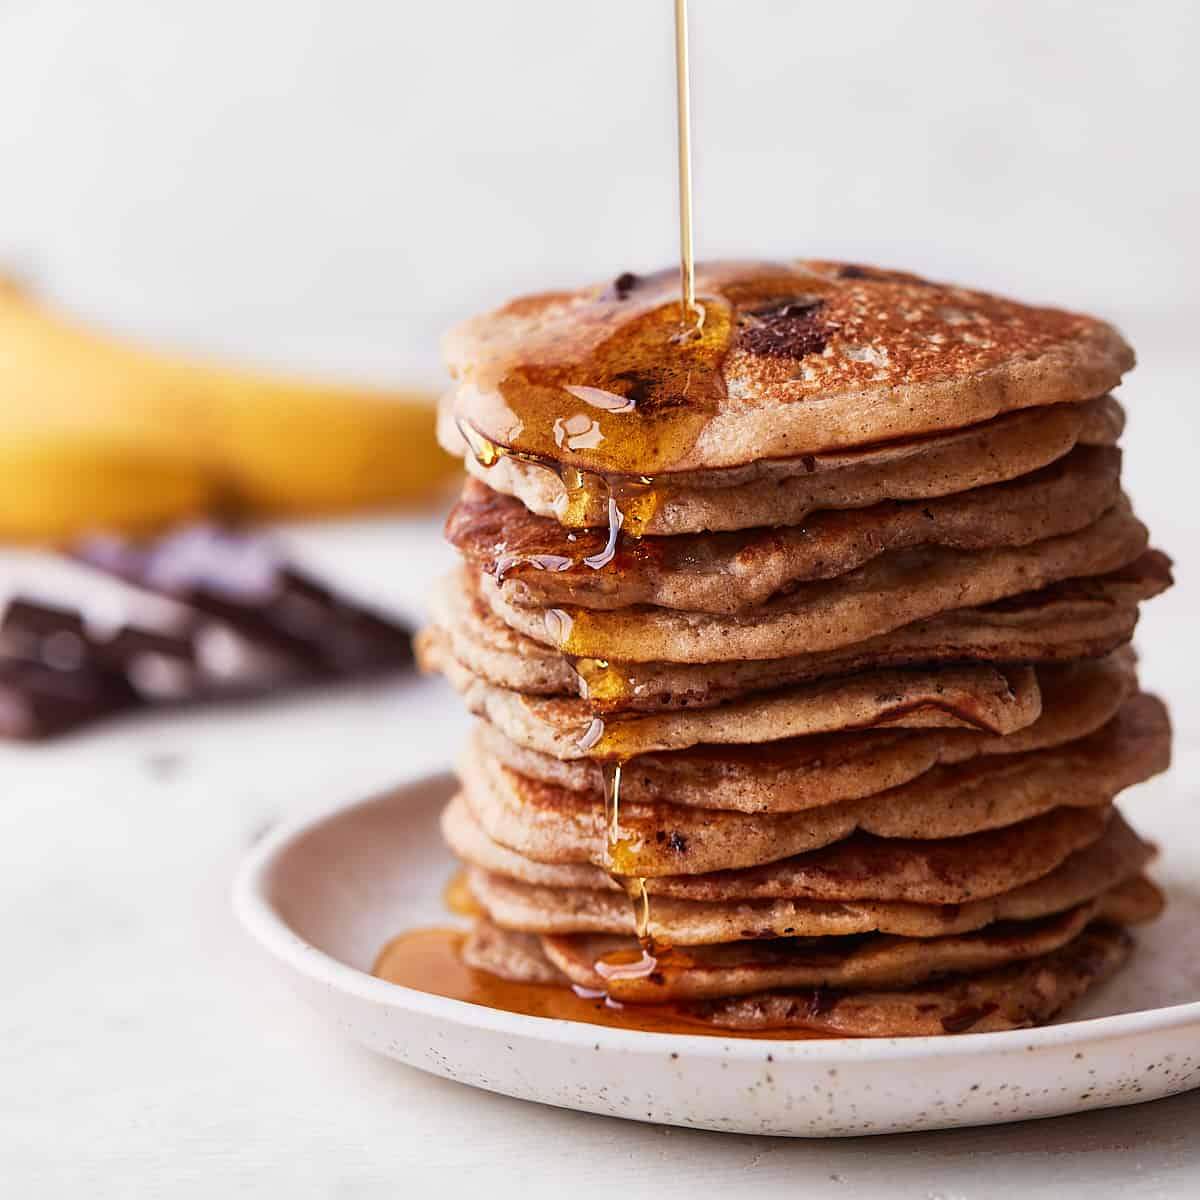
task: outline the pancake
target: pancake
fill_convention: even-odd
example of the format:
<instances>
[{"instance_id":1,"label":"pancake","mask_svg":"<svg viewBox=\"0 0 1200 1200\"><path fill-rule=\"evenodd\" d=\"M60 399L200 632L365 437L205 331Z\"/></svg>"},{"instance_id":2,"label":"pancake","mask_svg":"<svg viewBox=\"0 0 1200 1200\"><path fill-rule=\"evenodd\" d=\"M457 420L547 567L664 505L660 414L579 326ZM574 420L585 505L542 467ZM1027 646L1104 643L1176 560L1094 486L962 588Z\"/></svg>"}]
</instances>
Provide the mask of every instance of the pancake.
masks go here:
<instances>
[{"instance_id":1,"label":"pancake","mask_svg":"<svg viewBox=\"0 0 1200 1200\"><path fill-rule=\"evenodd\" d=\"M813 989L769 992L686 1004L675 1009L676 1014L735 1033L795 1028L826 1036L931 1036L1023 1028L1050 1020L1088 990L1115 972L1128 958L1134 945L1130 936L1118 926L1096 921L1059 950L1002 968L928 981L915 988L886 991ZM477 923L464 947L464 958L472 966L516 981L566 984L566 978L545 955L535 936L500 930L484 920Z\"/></svg>"},{"instance_id":2,"label":"pancake","mask_svg":"<svg viewBox=\"0 0 1200 1200\"><path fill-rule=\"evenodd\" d=\"M967 731L936 730L922 731L879 729L817 735L750 746L695 746L681 751L641 755L624 763L621 795L630 800L657 801L746 812L790 812L870 795L907 782L940 763L962 762L981 754L1010 754L1058 745L1092 733L1111 720L1137 686L1133 654L1123 651L1104 658L1037 669L1042 711L1035 722L1003 738ZM476 735L491 756L524 775L602 798L604 783L601 765L587 759L560 760L517 745L490 723L480 722ZM1141 705L1159 706L1149 697L1138 700Z\"/></svg>"},{"instance_id":3,"label":"pancake","mask_svg":"<svg viewBox=\"0 0 1200 1200\"><path fill-rule=\"evenodd\" d=\"M783 814L751 814L628 800L622 790L614 849L606 823L604 804L588 793L573 792L520 775L488 756L475 742L459 768L468 808L490 838L528 858L550 863L588 863L624 874L651 877L712 872L764 864L826 846L861 830L883 838L912 839L952 838L1013 824L1059 807L1105 806L1122 790L1167 768L1171 735L1164 710L1149 698L1146 707L1133 703L1097 733L1063 746L1021 754L983 757L959 765L935 767L913 782L858 800Z\"/></svg>"},{"instance_id":4,"label":"pancake","mask_svg":"<svg viewBox=\"0 0 1200 1200\"><path fill-rule=\"evenodd\" d=\"M890 992L772 992L691 1006L691 1016L732 1032L753 1032L768 1029L803 1029L828 1036L931 1036L1011 1030L1049 1022L1088 990L1110 976L1129 958L1133 940L1118 926L1097 922L1056 952L975 976L955 976L925 983L920 988Z\"/></svg>"},{"instance_id":5,"label":"pancake","mask_svg":"<svg viewBox=\"0 0 1200 1200\"><path fill-rule=\"evenodd\" d=\"M706 315L699 337L679 338L678 274L672 270L645 277L625 275L613 285L525 297L461 324L443 339L444 356L458 385L453 398L454 414L497 444L578 469L645 475L730 467L962 428L1013 410L1091 399L1108 392L1134 363L1132 352L1114 328L1088 317L1020 303L903 274L832 263L796 261L788 263L711 263L698 266L695 290Z\"/></svg>"},{"instance_id":6,"label":"pancake","mask_svg":"<svg viewBox=\"0 0 1200 1200\"><path fill-rule=\"evenodd\" d=\"M652 502L638 504L637 523L641 533L664 536L802 523L814 511L861 508L890 500L913 500L947 495L1002 482L1042 468L1079 445L1114 446L1124 426L1124 414L1112 396L1091 401L1016 412L967 429L881 444L864 449L757 461L740 468L659 476L642 496ZM532 513L557 519L570 529L606 527L610 495L629 493L633 480L609 480L585 473L573 480L569 493L557 471L504 456L485 468L469 452L465 459L468 472L499 493L515 497ZM449 452L462 456L465 444L453 419L452 399L439 407L439 438Z\"/></svg>"},{"instance_id":7,"label":"pancake","mask_svg":"<svg viewBox=\"0 0 1200 1200\"><path fill-rule=\"evenodd\" d=\"M808 651L834 650L889 632L949 610L987 604L1074 577L1098 575L1127 566L1145 552L1148 533L1124 499L1086 529L1023 546L981 551L959 551L928 547L888 552L837 578L798 585L793 591L730 616L644 606L605 612L576 606L544 610L510 603L492 578L480 577L480 592L498 616L518 632L570 655L607 660L707 663L784 657L802 646Z\"/></svg>"},{"instance_id":8,"label":"pancake","mask_svg":"<svg viewBox=\"0 0 1200 1200\"><path fill-rule=\"evenodd\" d=\"M579 695L604 712L641 711L713 705L754 692L872 667L898 667L943 661L1050 662L1103 655L1128 641L1137 623L1137 603L1163 591L1171 582L1169 559L1152 550L1119 571L1084 579L1069 580L992 605L953 611L838 650L797 654L778 659L707 664L637 663L572 659L511 629L491 612L476 594L475 579L460 569L437 583L430 600L437 625L421 631L417 639L418 657L425 669L435 671L448 654L477 676L500 687L535 695Z\"/></svg>"},{"instance_id":9,"label":"pancake","mask_svg":"<svg viewBox=\"0 0 1200 1200\"><path fill-rule=\"evenodd\" d=\"M451 656L430 659L431 644L426 643L426 663L433 662L460 693L469 711L484 717L512 741L531 750L557 758L627 759L653 751L683 749L700 743L746 745L843 730L884 726L900 728L969 728L1000 735L1011 734L1033 723L1040 715L1040 693L1032 667L1000 668L977 664L869 672L760 693L718 707L603 720L583 700L530 696L495 687L469 672Z\"/></svg>"},{"instance_id":10,"label":"pancake","mask_svg":"<svg viewBox=\"0 0 1200 1200\"><path fill-rule=\"evenodd\" d=\"M541 938L545 954L573 985L603 990L622 1003L655 1003L745 995L776 989L909 987L945 974L981 972L1055 951L1075 938L1095 919L1126 925L1154 919L1164 906L1161 893L1145 877L1139 877L1066 911L1030 921L1000 922L969 933L914 939L875 933L843 938L790 938L743 941L678 949L661 958L650 974L637 977L602 975L596 965L602 958L639 960L636 939L609 935L546 935Z\"/></svg>"},{"instance_id":11,"label":"pancake","mask_svg":"<svg viewBox=\"0 0 1200 1200\"><path fill-rule=\"evenodd\" d=\"M462 948L462 956L467 965L507 980L526 983L566 985L565 977L546 957L542 949L540 939L534 936L501 929L484 920L476 920Z\"/></svg>"},{"instance_id":12,"label":"pancake","mask_svg":"<svg viewBox=\"0 0 1200 1200\"><path fill-rule=\"evenodd\" d=\"M593 530L569 535L555 520L532 515L517 501L502 496L475 480L469 480L447 521L446 536L470 565L495 578L506 601L518 605L544 607L571 604L606 610L640 604L727 615L764 602L797 583L840 576L885 553L924 545L971 551L1024 545L1078 531L1098 520L1119 498L1120 451L1111 447L1080 447L1050 466L1011 482L931 500L887 503L860 510L819 512L798 526L761 528L736 533L618 539L615 554L606 556L607 531Z\"/></svg>"},{"instance_id":13,"label":"pancake","mask_svg":"<svg viewBox=\"0 0 1200 1200\"><path fill-rule=\"evenodd\" d=\"M950 905L933 905L891 900L830 900L794 898L759 901L692 901L658 896L648 908L648 932L657 944L688 947L762 938L844 936L876 932L916 938L971 932L998 921L1033 920L1077 906L1138 875L1155 854L1152 846L1140 840L1118 815L1098 842L1078 851L1045 876L998 895ZM634 910L625 894L608 889L561 889L528 884L474 867L468 877L470 890L490 921L503 928L543 934L610 933L631 936L635 933Z\"/></svg>"},{"instance_id":14,"label":"pancake","mask_svg":"<svg viewBox=\"0 0 1200 1200\"><path fill-rule=\"evenodd\" d=\"M1020 887L1053 871L1070 855L1104 837L1114 813L1108 808L1057 808L1048 813L999 829L941 840L885 839L858 833L828 847L760 867L685 876L652 877L646 880L646 891L653 896L704 902L810 899L829 901L901 901L925 905L954 905L985 898ZM624 891L606 871L590 864L546 863L527 858L487 837L460 793L444 808L441 827L451 849L467 864L501 877L537 887L608 892Z\"/></svg>"}]
</instances>

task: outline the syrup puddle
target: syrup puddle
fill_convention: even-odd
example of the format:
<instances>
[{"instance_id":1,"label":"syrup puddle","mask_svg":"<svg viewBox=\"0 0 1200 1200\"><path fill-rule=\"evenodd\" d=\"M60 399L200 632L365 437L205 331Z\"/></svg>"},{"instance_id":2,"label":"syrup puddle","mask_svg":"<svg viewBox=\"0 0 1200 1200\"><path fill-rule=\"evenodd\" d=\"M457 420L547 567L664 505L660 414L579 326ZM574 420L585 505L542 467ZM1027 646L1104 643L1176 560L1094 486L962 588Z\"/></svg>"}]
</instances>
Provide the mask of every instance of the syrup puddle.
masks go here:
<instances>
[{"instance_id":1,"label":"syrup puddle","mask_svg":"<svg viewBox=\"0 0 1200 1200\"><path fill-rule=\"evenodd\" d=\"M649 1032L760 1040L813 1040L817 1036L804 1031L782 1030L746 1032L717 1029L672 1005L638 1006L609 1001L604 993L553 984L514 983L470 967L462 959L461 948L465 935L459 928L428 928L409 931L388 942L379 956L371 973L380 979L426 993L522 1015Z\"/></svg>"}]
</instances>

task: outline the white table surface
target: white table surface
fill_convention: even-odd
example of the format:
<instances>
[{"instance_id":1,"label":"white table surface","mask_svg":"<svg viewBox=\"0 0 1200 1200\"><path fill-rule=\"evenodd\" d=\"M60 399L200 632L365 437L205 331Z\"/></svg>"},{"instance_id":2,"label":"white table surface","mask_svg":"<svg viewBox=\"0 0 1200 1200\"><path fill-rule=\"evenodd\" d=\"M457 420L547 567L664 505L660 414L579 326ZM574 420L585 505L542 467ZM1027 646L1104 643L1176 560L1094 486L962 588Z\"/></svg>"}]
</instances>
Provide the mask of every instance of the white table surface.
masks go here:
<instances>
[{"instance_id":1,"label":"white table surface","mask_svg":"<svg viewBox=\"0 0 1200 1200\"><path fill-rule=\"evenodd\" d=\"M929 1200L986 1197L1186 1197L1200 1195L1200 1092L1145 1106L1016 1126L837 1142L762 1140L639 1125L529 1105L419 1074L338 1040L279 983L235 924L227 903L231 874L247 846L276 821L366 794L450 763L468 722L444 683L411 678L389 686L363 687L204 714L130 721L45 747L0 747L0 929L4 950L0 997L0 1193L14 1198L287 1195L293 1198L414 1196L422 1183L452 1190L487 1186L489 1197L723 1194L818 1197L914 1196ZM1139 634L1146 682L1172 700L1177 733L1175 794L1191 799L1200 758L1200 705L1190 568L1199 562L1193 459L1199 422L1185 365L1141 369L1127 395L1134 420L1127 441L1127 478L1141 513L1178 560L1184 583L1149 607ZM429 580L450 559L433 520L390 520L283 530L299 552L347 585L417 615ZM79 585L41 556L9 553L0 558L3 588L61 595Z\"/></svg>"}]
</instances>

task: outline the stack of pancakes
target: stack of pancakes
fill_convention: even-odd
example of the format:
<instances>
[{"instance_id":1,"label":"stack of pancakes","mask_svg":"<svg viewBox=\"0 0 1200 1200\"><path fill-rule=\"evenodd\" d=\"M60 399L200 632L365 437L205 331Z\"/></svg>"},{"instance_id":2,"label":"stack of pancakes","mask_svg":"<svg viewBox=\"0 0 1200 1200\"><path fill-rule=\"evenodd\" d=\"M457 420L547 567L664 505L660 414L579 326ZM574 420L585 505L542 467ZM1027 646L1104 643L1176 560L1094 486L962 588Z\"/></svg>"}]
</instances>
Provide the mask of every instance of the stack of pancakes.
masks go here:
<instances>
[{"instance_id":1,"label":"stack of pancakes","mask_svg":"<svg viewBox=\"0 0 1200 1200\"><path fill-rule=\"evenodd\" d=\"M1008 1029L1048 1020L1128 958L1127 926L1158 915L1162 896L1142 872L1154 853L1113 807L1115 795L1167 767L1171 731L1161 702L1139 691L1130 642L1141 602L1170 585L1169 560L1153 549L1120 486L1122 410L1109 393L1134 360L1118 333L1099 321L857 265L715 263L697 275L703 326L680 331L675 275L622 276L606 287L523 298L455 329L446 345L456 386L442 404L442 441L465 456L470 475L446 528L465 563L439 587L419 648L424 666L444 672L479 718L442 825L482 913L463 950L471 965L510 979L561 986L610 1005L668 1004L683 1017L727 1029L895 1035Z\"/></svg>"}]
</instances>

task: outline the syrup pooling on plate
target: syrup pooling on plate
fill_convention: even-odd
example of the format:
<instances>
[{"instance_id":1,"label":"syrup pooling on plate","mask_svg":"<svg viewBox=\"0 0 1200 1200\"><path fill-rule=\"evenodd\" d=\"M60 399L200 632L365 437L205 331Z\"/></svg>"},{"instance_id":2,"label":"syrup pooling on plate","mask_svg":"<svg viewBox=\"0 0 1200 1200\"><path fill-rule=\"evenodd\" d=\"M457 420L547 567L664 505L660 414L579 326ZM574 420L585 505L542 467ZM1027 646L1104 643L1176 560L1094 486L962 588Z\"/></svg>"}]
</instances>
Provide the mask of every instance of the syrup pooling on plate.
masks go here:
<instances>
[{"instance_id":1,"label":"syrup pooling on plate","mask_svg":"<svg viewBox=\"0 0 1200 1200\"><path fill-rule=\"evenodd\" d=\"M374 966L373 974L382 980L431 994L523 1015L564 1020L643 1031L729 1038L729 1031L716 1028L672 1005L627 1005L606 1003L604 995L581 994L561 984L516 983L468 966L462 957L463 931L449 928L426 928L408 931L385 945ZM817 1035L800 1030L777 1030L737 1034L741 1037L796 1040L810 1040Z\"/></svg>"}]
</instances>

